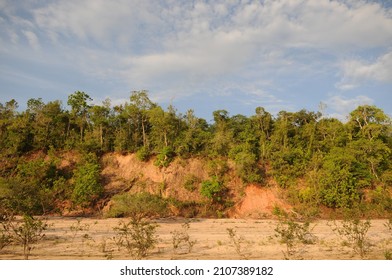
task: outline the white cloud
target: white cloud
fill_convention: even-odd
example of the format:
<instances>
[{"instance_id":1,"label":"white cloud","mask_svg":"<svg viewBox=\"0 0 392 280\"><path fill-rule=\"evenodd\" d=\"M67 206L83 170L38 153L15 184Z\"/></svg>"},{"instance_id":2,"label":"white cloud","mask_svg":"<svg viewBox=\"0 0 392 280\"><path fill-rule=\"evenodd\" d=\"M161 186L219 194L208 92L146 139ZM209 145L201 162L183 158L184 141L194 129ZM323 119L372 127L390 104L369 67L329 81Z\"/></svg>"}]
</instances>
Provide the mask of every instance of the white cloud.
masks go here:
<instances>
[{"instance_id":1,"label":"white cloud","mask_svg":"<svg viewBox=\"0 0 392 280\"><path fill-rule=\"evenodd\" d=\"M379 57L374 63L367 62L360 60L348 60L341 63L342 79L337 85L337 87L343 90L347 90L355 88L367 81L374 81L388 83L392 83L392 52L389 52Z\"/></svg>"},{"instance_id":2,"label":"white cloud","mask_svg":"<svg viewBox=\"0 0 392 280\"><path fill-rule=\"evenodd\" d=\"M40 49L40 45L39 40L37 36L34 32L26 30L22 31L22 32L25 36L27 39L29 44L33 49L38 50Z\"/></svg>"},{"instance_id":3,"label":"white cloud","mask_svg":"<svg viewBox=\"0 0 392 280\"><path fill-rule=\"evenodd\" d=\"M359 106L364 105L372 105L375 101L367 96L360 95L353 98L346 98L342 96L337 95L329 98L325 103L327 105L328 111L332 111L330 110L331 108L333 113L332 113L328 116L337 118L343 121L346 121L349 114L351 112Z\"/></svg>"}]
</instances>

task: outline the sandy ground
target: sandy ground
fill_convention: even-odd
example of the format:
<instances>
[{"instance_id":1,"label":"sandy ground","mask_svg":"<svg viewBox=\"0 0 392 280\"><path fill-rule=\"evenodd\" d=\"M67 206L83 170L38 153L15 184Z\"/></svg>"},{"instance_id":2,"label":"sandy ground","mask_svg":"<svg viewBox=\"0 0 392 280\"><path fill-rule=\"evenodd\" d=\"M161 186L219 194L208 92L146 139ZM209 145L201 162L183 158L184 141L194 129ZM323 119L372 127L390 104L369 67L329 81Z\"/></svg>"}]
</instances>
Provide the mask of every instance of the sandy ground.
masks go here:
<instances>
[{"instance_id":1,"label":"sandy ground","mask_svg":"<svg viewBox=\"0 0 392 280\"><path fill-rule=\"evenodd\" d=\"M236 219L198 219L190 220L189 228L186 232L191 241L195 242L190 253L185 243L176 250L173 249L173 232L183 232L184 219L164 219L156 221L159 226L157 230L158 242L155 248L151 250L146 259L200 259L204 260L213 259L284 259L286 247L275 235L275 229L278 222L274 220ZM42 260L51 259L59 260L66 259L76 260L85 259L133 259L125 249L119 249L113 238L117 233L112 229L119 225L119 221L128 221L126 219L57 218L50 218L47 222L51 225L45 234L45 238L33 246L29 259L38 259ZM306 245L299 243L295 245L295 253L289 256L290 259L323 260L332 259L361 259L358 254L332 230L333 222L322 220L311 223L312 232L316 238L315 243ZM372 220L367 236L370 243L369 251L365 259L385 259L385 253L388 249L392 253L392 235L385 225L386 220ZM23 259L22 247L14 245L3 248L0 252L0 259ZM228 233L227 228L234 229L240 246L236 247Z\"/></svg>"}]
</instances>

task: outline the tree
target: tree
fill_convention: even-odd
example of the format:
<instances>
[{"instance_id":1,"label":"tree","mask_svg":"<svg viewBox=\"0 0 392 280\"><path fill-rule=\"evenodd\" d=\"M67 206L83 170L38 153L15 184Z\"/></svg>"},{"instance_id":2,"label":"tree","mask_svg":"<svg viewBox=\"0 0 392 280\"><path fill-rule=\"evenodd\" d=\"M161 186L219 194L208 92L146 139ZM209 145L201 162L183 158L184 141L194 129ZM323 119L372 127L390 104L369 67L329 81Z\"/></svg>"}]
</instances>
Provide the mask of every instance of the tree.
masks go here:
<instances>
[{"instance_id":1,"label":"tree","mask_svg":"<svg viewBox=\"0 0 392 280\"><path fill-rule=\"evenodd\" d=\"M55 148L63 148L65 140L65 134L68 118L61 107L61 101L52 101L45 104L40 97L39 99L29 99L27 103L28 108L27 111L31 124L31 132L33 139L33 147L37 150L48 150L51 146Z\"/></svg>"},{"instance_id":2,"label":"tree","mask_svg":"<svg viewBox=\"0 0 392 280\"><path fill-rule=\"evenodd\" d=\"M151 101L148 96L148 91L144 90L140 91L132 91L130 98L131 103L130 104L130 109L135 116L137 127L139 131L140 126L141 127L143 143L143 147L147 148L148 144L147 134L148 124L148 111L156 107L156 104Z\"/></svg>"},{"instance_id":3,"label":"tree","mask_svg":"<svg viewBox=\"0 0 392 280\"><path fill-rule=\"evenodd\" d=\"M211 146L212 152L216 154L216 155L227 156L229 152L231 143L233 142L233 136L232 132L229 127L229 118L227 110L218 110L213 112L214 119L213 132L213 136L211 140Z\"/></svg>"},{"instance_id":4,"label":"tree","mask_svg":"<svg viewBox=\"0 0 392 280\"><path fill-rule=\"evenodd\" d=\"M359 203L363 195L361 186L359 182L364 179L361 173L361 168L353 153L353 151L347 148L337 148L332 149L330 153L326 156L321 171L320 182L322 189L321 191L322 195L322 201L326 206L336 208L350 208Z\"/></svg>"},{"instance_id":5,"label":"tree","mask_svg":"<svg viewBox=\"0 0 392 280\"><path fill-rule=\"evenodd\" d=\"M207 198L213 202L220 202L223 200L222 193L223 189L224 189L222 184L216 177L212 177L212 179L211 180L207 180L203 182L200 190L201 195Z\"/></svg>"},{"instance_id":6,"label":"tree","mask_svg":"<svg viewBox=\"0 0 392 280\"><path fill-rule=\"evenodd\" d=\"M162 150L163 148L172 147L174 143L176 135L178 134L178 125L177 125L179 121L176 115L173 107L169 107L169 111L165 111L159 106L157 106L148 111L149 121L151 128L151 134L150 132L151 141L157 150Z\"/></svg>"},{"instance_id":7,"label":"tree","mask_svg":"<svg viewBox=\"0 0 392 280\"><path fill-rule=\"evenodd\" d=\"M255 109L256 115L252 117L252 121L255 125L256 131L256 136L257 134L259 139L260 155L261 159L265 159L269 156L268 145L269 147L270 134L271 136L273 122L271 114L268 112L262 107L258 107Z\"/></svg>"},{"instance_id":8,"label":"tree","mask_svg":"<svg viewBox=\"0 0 392 280\"><path fill-rule=\"evenodd\" d=\"M196 117L193 110L191 109L186 112L182 122L180 123L181 127L179 134L176 138L175 146L175 152L181 156L187 156L201 154L206 147L211 137L210 131L208 131L209 127L206 121L203 119Z\"/></svg>"},{"instance_id":9,"label":"tree","mask_svg":"<svg viewBox=\"0 0 392 280\"><path fill-rule=\"evenodd\" d=\"M107 99L103 102L103 106L95 105L90 107L89 110L90 119L93 125L93 136L95 140L98 140L99 146L101 151L108 150L108 148L105 149L104 145L106 139L107 147L108 145L109 139L107 139L108 135L106 133L108 132L109 128L109 122L111 110L110 109L110 101L111 100Z\"/></svg>"},{"instance_id":10,"label":"tree","mask_svg":"<svg viewBox=\"0 0 392 280\"><path fill-rule=\"evenodd\" d=\"M68 97L68 101L67 104L72 107L71 108L71 116L72 118L79 127L80 138L80 142L83 142L85 128L88 123L88 110L91 106L87 103L92 100L89 95L84 92L78 91L76 91ZM68 133L67 133L69 136L70 128L70 122L68 128Z\"/></svg>"},{"instance_id":11,"label":"tree","mask_svg":"<svg viewBox=\"0 0 392 280\"><path fill-rule=\"evenodd\" d=\"M376 139L386 134L387 131L391 129L391 119L380 109L375 106L366 105L364 106L360 106L356 109L350 113L350 119L348 125L350 129L353 138L363 137L371 140Z\"/></svg>"}]
</instances>

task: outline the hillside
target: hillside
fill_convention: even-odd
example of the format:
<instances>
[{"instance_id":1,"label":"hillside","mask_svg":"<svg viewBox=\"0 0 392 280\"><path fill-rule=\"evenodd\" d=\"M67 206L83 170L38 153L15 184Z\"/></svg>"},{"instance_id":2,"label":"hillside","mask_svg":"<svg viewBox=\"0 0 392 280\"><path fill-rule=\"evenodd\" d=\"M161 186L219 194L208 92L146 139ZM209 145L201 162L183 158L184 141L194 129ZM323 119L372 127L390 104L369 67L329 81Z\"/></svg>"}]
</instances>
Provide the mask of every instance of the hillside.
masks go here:
<instances>
[{"instance_id":1,"label":"hillside","mask_svg":"<svg viewBox=\"0 0 392 280\"><path fill-rule=\"evenodd\" d=\"M352 210L359 212L362 216L381 217L389 216L392 211L392 122L389 116L375 106L363 105L351 112L345 123L317 112L302 110L295 112L280 111L275 117L262 107L256 107L254 116L231 115L225 110L213 111L213 123L197 117L191 108L183 115L170 105L166 110L150 100L147 91L132 92L129 101L112 107L108 100L102 106L89 104L92 100L86 93L78 91L70 95L68 100L71 110L64 109L59 101L44 103L41 98L29 100L27 110L19 112L17 102L13 100L0 105L0 211L23 215L40 215L44 214L125 216L134 214L141 208L151 216L176 215L180 216L223 217L245 216L264 217L283 208L300 217L326 217Z\"/></svg>"},{"instance_id":2,"label":"hillside","mask_svg":"<svg viewBox=\"0 0 392 280\"><path fill-rule=\"evenodd\" d=\"M204 204L206 202L206 198L202 196L200 190L201 186L201 182L208 180L209 176L207 168L207 160L201 158L177 159L171 163L168 167L163 169L158 167L154 164L154 159L144 162L139 161L135 154L123 155L110 153L105 155L102 159L103 164L102 177L105 184L105 191L109 200L112 195L124 192L124 191L135 194L143 192L147 192L161 196L166 199L171 198L183 202ZM270 217L272 213L273 207L277 206L288 210L290 206L280 198L280 192L276 185L271 186L247 184L243 184L240 178L235 175L235 166L229 163L229 169L226 175L229 179L226 183L228 199L232 200L232 206L225 210L224 216L229 217L243 218L247 217L260 218ZM171 215L177 215L184 214L173 205L170 205ZM190 180L194 184L192 189L185 187ZM110 202L105 207L106 212L110 207Z\"/></svg>"}]
</instances>

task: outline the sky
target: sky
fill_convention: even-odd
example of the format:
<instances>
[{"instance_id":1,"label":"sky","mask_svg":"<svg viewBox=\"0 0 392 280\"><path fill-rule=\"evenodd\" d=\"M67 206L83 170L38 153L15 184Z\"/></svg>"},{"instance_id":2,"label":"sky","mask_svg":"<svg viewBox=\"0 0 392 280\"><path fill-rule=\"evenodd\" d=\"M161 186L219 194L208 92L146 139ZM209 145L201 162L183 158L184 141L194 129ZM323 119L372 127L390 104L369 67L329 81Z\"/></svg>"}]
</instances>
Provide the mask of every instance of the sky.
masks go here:
<instances>
[{"instance_id":1,"label":"sky","mask_svg":"<svg viewBox=\"0 0 392 280\"><path fill-rule=\"evenodd\" d=\"M210 121L214 110L226 109L231 117L237 114L254 115L256 107L261 106L274 115L283 110L294 112L304 109L311 111L322 110L324 115L345 120L350 112L360 105L375 105L392 117L392 0L239 0L193 1L71 0L0 0L0 104L15 98L21 110L25 109L29 98L41 98L45 101L61 100L66 109L68 96L76 91L85 91L97 105L107 98L111 98L112 106L129 102L130 92L137 90L148 90L150 99L165 108L171 103L181 114L192 108L196 115Z\"/></svg>"}]
</instances>

